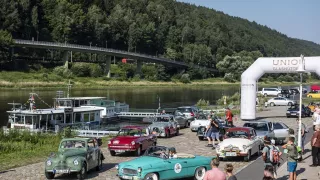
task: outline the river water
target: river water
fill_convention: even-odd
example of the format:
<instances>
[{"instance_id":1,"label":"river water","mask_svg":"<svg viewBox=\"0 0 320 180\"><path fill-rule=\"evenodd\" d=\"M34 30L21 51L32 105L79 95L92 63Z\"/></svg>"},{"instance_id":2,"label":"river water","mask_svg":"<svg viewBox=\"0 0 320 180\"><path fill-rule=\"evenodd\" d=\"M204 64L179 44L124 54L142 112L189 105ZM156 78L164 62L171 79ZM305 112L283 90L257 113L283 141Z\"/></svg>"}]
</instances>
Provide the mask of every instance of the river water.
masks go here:
<instances>
[{"instance_id":1,"label":"river water","mask_svg":"<svg viewBox=\"0 0 320 180\"><path fill-rule=\"evenodd\" d=\"M130 108L139 109L158 109L158 98L160 96L161 108L175 108L179 106L194 105L200 99L210 100L210 104L215 104L216 100L220 98L224 95L231 95L239 91L239 85L231 86L216 85L218 86L210 86L206 87L202 86L198 87L165 87L161 88L157 87L123 87L98 90L91 89L77 90L71 90L70 96L93 96L106 97L110 99L122 102L126 102ZM6 125L8 117L6 111L13 107L7 103L17 102L15 103L26 103L29 97L29 94L33 89L14 90L10 89L11 90L1 90L0 97L0 127ZM44 108L49 107L44 103L46 103L53 107L53 98L55 98L57 90L35 90L34 92L38 94L41 100L37 97L35 97L36 105L37 108ZM67 89L61 89L66 96L67 94Z\"/></svg>"}]
</instances>

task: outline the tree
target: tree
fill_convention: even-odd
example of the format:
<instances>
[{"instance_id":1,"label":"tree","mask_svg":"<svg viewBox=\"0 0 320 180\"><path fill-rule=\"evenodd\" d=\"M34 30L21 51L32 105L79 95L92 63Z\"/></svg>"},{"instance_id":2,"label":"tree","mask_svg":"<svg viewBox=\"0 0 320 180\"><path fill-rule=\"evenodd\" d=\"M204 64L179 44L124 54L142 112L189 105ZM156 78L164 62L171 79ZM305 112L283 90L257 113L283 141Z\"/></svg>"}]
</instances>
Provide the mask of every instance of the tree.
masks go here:
<instances>
[{"instance_id":1,"label":"tree","mask_svg":"<svg viewBox=\"0 0 320 180\"><path fill-rule=\"evenodd\" d=\"M9 56L10 47L13 43L11 32L10 34L9 32L4 30L0 30L0 58L4 60L6 60Z\"/></svg>"}]
</instances>

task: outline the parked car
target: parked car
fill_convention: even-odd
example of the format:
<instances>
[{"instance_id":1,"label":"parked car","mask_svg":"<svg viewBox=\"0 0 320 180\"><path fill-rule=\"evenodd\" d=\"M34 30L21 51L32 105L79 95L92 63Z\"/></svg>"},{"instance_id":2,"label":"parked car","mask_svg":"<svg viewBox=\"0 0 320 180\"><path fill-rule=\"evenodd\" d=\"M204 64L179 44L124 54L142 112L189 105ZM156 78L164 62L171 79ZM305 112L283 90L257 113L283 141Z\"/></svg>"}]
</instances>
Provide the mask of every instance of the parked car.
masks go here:
<instances>
[{"instance_id":1,"label":"parked car","mask_svg":"<svg viewBox=\"0 0 320 180\"><path fill-rule=\"evenodd\" d=\"M257 137L260 139L261 147L263 147L264 141L264 137L266 136L272 138L274 138L275 137L273 124L271 122L267 121L260 120L262 121L252 121L244 123L243 127L250 127L254 129L255 129Z\"/></svg>"},{"instance_id":2,"label":"parked car","mask_svg":"<svg viewBox=\"0 0 320 180\"><path fill-rule=\"evenodd\" d=\"M77 179L85 179L88 171L92 169L95 169L99 171L102 165L103 157L102 153L99 147L97 142L92 138L69 138L65 139L62 139L60 143L58 151L56 154L52 154L46 161L45 166L45 175L47 179L53 179L56 174L64 174L77 173Z\"/></svg>"},{"instance_id":3,"label":"parked car","mask_svg":"<svg viewBox=\"0 0 320 180\"><path fill-rule=\"evenodd\" d=\"M196 119L192 121L191 120L190 127L191 131L193 132L197 132L200 126L201 128L201 126L208 127L206 126L210 124L210 121L207 119L208 115L205 115L200 118L202 119ZM219 116L217 120L222 123L225 123L224 119L223 121Z\"/></svg>"},{"instance_id":4,"label":"parked car","mask_svg":"<svg viewBox=\"0 0 320 180\"><path fill-rule=\"evenodd\" d=\"M239 157L237 156L244 157L245 162L250 160L252 155L256 154L258 155L260 154L261 144L260 139L257 137L255 129L246 127L234 127L227 130L224 141L219 144L216 148L217 155L218 155L221 161L225 158L236 157Z\"/></svg>"},{"instance_id":5,"label":"parked car","mask_svg":"<svg viewBox=\"0 0 320 180\"><path fill-rule=\"evenodd\" d=\"M290 88L292 89L289 89L291 95L296 95L300 93L298 89Z\"/></svg>"},{"instance_id":6,"label":"parked car","mask_svg":"<svg viewBox=\"0 0 320 180\"><path fill-rule=\"evenodd\" d=\"M167 138L171 136L175 136L179 135L179 129L178 122L173 119L174 118L165 117L163 118L159 118L155 119L152 124L148 126L148 130L158 137L165 137Z\"/></svg>"},{"instance_id":7,"label":"parked car","mask_svg":"<svg viewBox=\"0 0 320 180\"><path fill-rule=\"evenodd\" d=\"M179 107L178 106L177 111L179 111L184 114L186 115L184 116L188 119L189 123L193 120L194 120L197 115L199 110L194 106L181 106L183 107Z\"/></svg>"},{"instance_id":8,"label":"parked car","mask_svg":"<svg viewBox=\"0 0 320 180\"><path fill-rule=\"evenodd\" d=\"M300 110L299 105L300 104L295 104L297 105L292 106L289 108L287 110L286 114L287 118L294 117L299 117ZM302 117L310 117L312 114L311 110L309 110L311 109L307 107L302 104L301 118Z\"/></svg>"},{"instance_id":9,"label":"parked car","mask_svg":"<svg viewBox=\"0 0 320 180\"><path fill-rule=\"evenodd\" d=\"M168 118L172 120L170 121L176 121L178 124L178 128L184 127L188 127L188 121L184 114L183 114L179 112L174 112L175 115L168 114L152 116L143 118L143 123L152 123L156 121L160 121L160 119L164 119Z\"/></svg>"},{"instance_id":10,"label":"parked car","mask_svg":"<svg viewBox=\"0 0 320 180\"><path fill-rule=\"evenodd\" d=\"M267 101L270 106L282 106L280 105L287 106L291 106L297 103L296 102L296 101L291 100L286 98L280 97L274 97L276 98L272 98Z\"/></svg>"},{"instance_id":11,"label":"parked car","mask_svg":"<svg viewBox=\"0 0 320 180\"><path fill-rule=\"evenodd\" d=\"M118 172L117 176L121 179L132 179L147 180L151 179L154 180L167 179L165 180L174 179L185 179L193 176L195 180L203 180L206 170L211 169L210 163L212 158L217 156L207 157L189 154L181 153L177 153L175 158L169 158L169 147L159 146L155 146L149 148L144 155L138 158L128 161L120 163L115 166Z\"/></svg>"},{"instance_id":12,"label":"parked car","mask_svg":"<svg viewBox=\"0 0 320 180\"><path fill-rule=\"evenodd\" d=\"M289 98L291 94L289 90L287 89L283 90L281 90L280 95L279 93L278 97L282 97Z\"/></svg>"},{"instance_id":13,"label":"parked car","mask_svg":"<svg viewBox=\"0 0 320 180\"><path fill-rule=\"evenodd\" d=\"M281 92L281 90L277 88L262 88L262 91L260 91L261 94L265 96L279 96L279 95Z\"/></svg>"},{"instance_id":14,"label":"parked car","mask_svg":"<svg viewBox=\"0 0 320 180\"><path fill-rule=\"evenodd\" d=\"M189 127L189 123L190 123L188 119L185 114L184 114L179 111L175 111L174 114L174 120L178 122L180 128L182 127L186 128Z\"/></svg>"},{"instance_id":15,"label":"parked car","mask_svg":"<svg viewBox=\"0 0 320 180\"><path fill-rule=\"evenodd\" d=\"M218 119L219 123L219 135L220 135L219 139L222 141L227 129L231 128L230 126L226 126L225 121L220 119ZM197 131L197 135L199 140L202 141L202 140L206 140L207 138L205 134L207 127L208 126L200 126Z\"/></svg>"},{"instance_id":16,"label":"parked car","mask_svg":"<svg viewBox=\"0 0 320 180\"><path fill-rule=\"evenodd\" d=\"M307 93L307 97L309 98L313 98L318 99L320 98L320 93L315 91L313 92L311 92Z\"/></svg>"},{"instance_id":17,"label":"parked car","mask_svg":"<svg viewBox=\"0 0 320 180\"><path fill-rule=\"evenodd\" d=\"M274 132L275 135L274 139L275 139L277 143L282 144L283 144L285 140L286 140L288 136L289 138L289 128L285 123L281 122L273 122Z\"/></svg>"},{"instance_id":18,"label":"parked car","mask_svg":"<svg viewBox=\"0 0 320 180\"><path fill-rule=\"evenodd\" d=\"M149 146L153 146L156 145L157 141L157 137L154 135L146 131L146 128L139 126L125 126L120 129L116 137L113 138L109 140L108 144L108 148L111 156L115 156L117 152L118 153L129 152L134 152L136 156L140 156L142 151L146 150Z\"/></svg>"}]
</instances>

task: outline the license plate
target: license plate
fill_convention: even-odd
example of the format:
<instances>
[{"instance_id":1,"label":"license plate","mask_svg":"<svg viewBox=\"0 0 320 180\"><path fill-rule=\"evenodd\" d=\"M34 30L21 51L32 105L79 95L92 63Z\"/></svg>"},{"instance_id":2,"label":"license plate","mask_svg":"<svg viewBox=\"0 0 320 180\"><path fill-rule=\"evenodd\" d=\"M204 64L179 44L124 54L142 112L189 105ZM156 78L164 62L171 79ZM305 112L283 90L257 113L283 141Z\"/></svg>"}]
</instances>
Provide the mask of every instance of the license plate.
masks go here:
<instances>
[{"instance_id":1,"label":"license plate","mask_svg":"<svg viewBox=\"0 0 320 180\"><path fill-rule=\"evenodd\" d=\"M122 179L131 180L134 178L130 176L122 176Z\"/></svg>"},{"instance_id":2,"label":"license plate","mask_svg":"<svg viewBox=\"0 0 320 180\"><path fill-rule=\"evenodd\" d=\"M69 170L67 169L65 170L55 170L55 173L59 174L62 173L69 173Z\"/></svg>"},{"instance_id":3,"label":"license plate","mask_svg":"<svg viewBox=\"0 0 320 180\"><path fill-rule=\"evenodd\" d=\"M291 115L296 115L296 113L291 113Z\"/></svg>"},{"instance_id":4,"label":"license plate","mask_svg":"<svg viewBox=\"0 0 320 180\"><path fill-rule=\"evenodd\" d=\"M125 152L125 150L115 150L115 152L122 153L120 152Z\"/></svg>"},{"instance_id":5,"label":"license plate","mask_svg":"<svg viewBox=\"0 0 320 180\"><path fill-rule=\"evenodd\" d=\"M226 152L226 156L237 156L236 152Z\"/></svg>"}]
</instances>

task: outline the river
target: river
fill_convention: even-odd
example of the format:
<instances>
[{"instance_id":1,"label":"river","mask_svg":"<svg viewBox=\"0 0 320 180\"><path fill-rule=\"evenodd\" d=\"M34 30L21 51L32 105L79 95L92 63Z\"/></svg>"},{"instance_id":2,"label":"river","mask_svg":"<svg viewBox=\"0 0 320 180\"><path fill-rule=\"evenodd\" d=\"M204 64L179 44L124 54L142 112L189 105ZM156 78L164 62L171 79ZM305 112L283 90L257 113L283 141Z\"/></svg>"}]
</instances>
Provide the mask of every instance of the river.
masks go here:
<instances>
[{"instance_id":1,"label":"river","mask_svg":"<svg viewBox=\"0 0 320 180\"><path fill-rule=\"evenodd\" d=\"M239 85L231 86L216 85L218 86L212 86L204 87L206 86L194 87L161 87L163 88L155 87L123 87L100 90L89 89L79 90L71 90L70 96L93 96L106 97L109 99L115 100L129 104L130 108L139 109L158 109L158 97L160 97L161 107L164 108L174 108L179 106L194 105L200 99L209 100L210 104L215 104L216 100L220 98L223 95L231 95L239 91ZM29 97L29 93L33 91L31 89L15 90L11 89L9 90L1 90L0 99L0 127L6 125L8 117L6 111L12 108L8 103L16 102L17 103L26 103ZM35 97L36 105L37 108L46 108L45 102L46 103L53 107L53 99L56 95L57 90L36 90L32 92L37 93L44 103L37 97ZM61 89L67 96L67 90L66 89Z\"/></svg>"}]
</instances>

